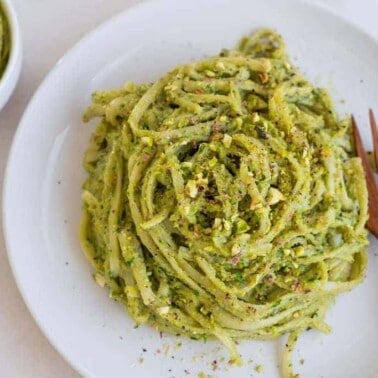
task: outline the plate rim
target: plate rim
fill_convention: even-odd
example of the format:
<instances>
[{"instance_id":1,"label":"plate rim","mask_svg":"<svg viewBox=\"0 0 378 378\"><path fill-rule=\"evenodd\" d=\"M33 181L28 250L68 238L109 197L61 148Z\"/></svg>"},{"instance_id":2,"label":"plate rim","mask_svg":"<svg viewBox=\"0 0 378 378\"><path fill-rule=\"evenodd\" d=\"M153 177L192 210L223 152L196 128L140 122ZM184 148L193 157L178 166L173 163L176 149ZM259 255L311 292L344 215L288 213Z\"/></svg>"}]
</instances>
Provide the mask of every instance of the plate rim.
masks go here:
<instances>
[{"instance_id":1,"label":"plate rim","mask_svg":"<svg viewBox=\"0 0 378 378\"><path fill-rule=\"evenodd\" d=\"M46 325L33 304L29 299L27 291L27 286L22 282L22 278L18 271L16 259L17 249L13 247L13 240L10 235L10 230L12 226L7 214L9 205L8 198L10 194L12 185L11 176L16 160L16 155L19 148L19 142L24 130L28 125L27 119L40 93L64 63L81 48L82 45L92 38L95 34L99 33L109 25L128 14L143 12L143 8L148 8L152 5L157 6L174 2L174 0L143 0L143 1L133 4L109 17L88 31L74 43L71 47L66 50L62 56L47 72L33 93L23 111L12 140L6 163L6 166L3 178L3 189L1 194L2 208L2 227L7 258L10 266L13 278L29 313L40 330L49 343L67 363L70 367L83 376L92 376L80 362L69 354L67 350L60 346L53 334L52 330ZM287 0L292 3L303 4L310 8L313 8L331 15L366 38L370 39L378 48L378 38L364 29L359 25L355 23L326 4L309 0ZM192 0L192 3L198 3L202 0Z\"/></svg>"}]
</instances>

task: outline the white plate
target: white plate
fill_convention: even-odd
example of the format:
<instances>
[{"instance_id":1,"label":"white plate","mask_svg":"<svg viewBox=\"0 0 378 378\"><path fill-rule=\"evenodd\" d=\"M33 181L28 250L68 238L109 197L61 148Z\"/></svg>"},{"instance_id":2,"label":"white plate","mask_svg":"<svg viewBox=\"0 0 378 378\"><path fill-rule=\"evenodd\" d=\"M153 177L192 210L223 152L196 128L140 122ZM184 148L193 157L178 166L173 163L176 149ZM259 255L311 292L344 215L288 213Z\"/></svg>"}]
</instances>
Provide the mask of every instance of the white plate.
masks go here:
<instances>
[{"instance_id":1,"label":"white plate","mask_svg":"<svg viewBox=\"0 0 378 378\"><path fill-rule=\"evenodd\" d=\"M240 347L246 362L243 368L229 368L226 363L218 362L219 368L213 373L211 362L228 356L216 341L205 343L159 334L147 327L133 328L133 323L120 305L109 299L105 290L98 287L91 278L91 270L80 249L77 236L81 205L80 188L85 176L80 162L93 126L83 125L80 120L81 113L89 102L89 95L94 89L121 86L126 80L145 81L152 80L177 64L217 53L223 47L233 47L241 36L260 26L274 27L283 34L294 62L313 82L330 87L340 109L344 108L366 119L368 106L378 106L378 44L351 25L322 9L296 1L264 0L226 0L188 1L164 0L145 3L119 15L100 27L75 46L50 73L29 104L18 129L8 164L4 197L4 226L10 261L21 292L34 317L53 345L84 375L98 377L122 376L133 377L186 377L185 368L193 378L201 371L223 377L277 376L281 342L241 342ZM365 283L352 292L339 298L329 312L328 319L334 330L331 335L310 331L301 338L294 356L297 369L305 377L372 377L378 374L377 344L378 328L378 258L374 254L378 244L372 240L368 273ZM264 373L259 375L254 370L256 364L264 364ZM366 140L368 135L366 123L361 120Z\"/></svg>"}]
</instances>

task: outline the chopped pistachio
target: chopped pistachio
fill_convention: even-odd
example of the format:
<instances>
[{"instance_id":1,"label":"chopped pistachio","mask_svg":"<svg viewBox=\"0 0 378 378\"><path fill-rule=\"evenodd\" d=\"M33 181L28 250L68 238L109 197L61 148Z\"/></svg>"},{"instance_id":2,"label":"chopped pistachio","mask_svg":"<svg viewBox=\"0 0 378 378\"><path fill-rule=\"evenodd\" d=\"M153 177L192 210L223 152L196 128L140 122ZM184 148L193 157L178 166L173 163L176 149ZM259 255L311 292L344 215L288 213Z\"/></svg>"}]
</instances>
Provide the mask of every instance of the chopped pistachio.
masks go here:
<instances>
[{"instance_id":1,"label":"chopped pistachio","mask_svg":"<svg viewBox=\"0 0 378 378\"><path fill-rule=\"evenodd\" d=\"M167 315L170 309L170 307L168 306L164 306L157 309L157 310L160 315Z\"/></svg>"},{"instance_id":2,"label":"chopped pistachio","mask_svg":"<svg viewBox=\"0 0 378 378\"><path fill-rule=\"evenodd\" d=\"M188 180L186 187L188 193L191 198L195 198L196 197L198 193L198 189L195 180Z\"/></svg>"},{"instance_id":3,"label":"chopped pistachio","mask_svg":"<svg viewBox=\"0 0 378 378\"><path fill-rule=\"evenodd\" d=\"M212 151L216 151L217 149L216 145L214 143L210 143L209 145L209 149Z\"/></svg>"},{"instance_id":4,"label":"chopped pistachio","mask_svg":"<svg viewBox=\"0 0 378 378\"><path fill-rule=\"evenodd\" d=\"M235 242L232 247L231 250L231 256L234 256L238 254L242 254L248 251L250 238L250 235L246 234L240 234L242 235L238 235L235 239Z\"/></svg>"},{"instance_id":5,"label":"chopped pistachio","mask_svg":"<svg viewBox=\"0 0 378 378\"><path fill-rule=\"evenodd\" d=\"M232 143L232 136L231 136L228 134L224 134L223 141L222 141L224 145L226 148L230 148L230 147Z\"/></svg>"},{"instance_id":6,"label":"chopped pistachio","mask_svg":"<svg viewBox=\"0 0 378 378\"><path fill-rule=\"evenodd\" d=\"M260 119L260 115L259 117L258 113L254 113L252 117L252 121L254 122L258 122Z\"/></svg>"},{"instance_id":7,"label":"chopped pistachio","mask_svg":"<svg viewBox=\"0 0 378 378\"><path fill-rule=\"evenodd\" d=\"M188 216L190 215L190 211L191 209L189 205L186 205L183 207L184 213L187 217Z\"/></svg>"},{"instance_id":8,"label":"chopped pistachio","mask_svg":"<svg viewBox=\"0 0 378 378\"><path fill-rule=\"evenodd\" d=\"M201 172L195 176L195 180L198 186L199 185L207 185L208 183L208 179L207 177L203 177L203 173Z\"/></svg>"},{"instance_id":9,"label":"chopped pistachio","mask_svg":"<svg viewBox=\"0 0 378 378\"><path fill-rule=\"evenodd\" d=\"M218 160L215 156L213 158L209 160L208 165L209 163L209 167L213 167L217 164Z\"/></svg>"},{"instance_id":10,"label":"chopped pistachio","mask_svg":"<svg viewBox=\"0 0 378 378\"><path fill-rule=\"evenodd\" d=\"M174 120L172 118L168 118L168 119L164 121L164 125L171 126L174 124Z\"/></svg>"},{"instance_id":11,"label":"chopped pistachio","mask_svg":"<svg viewBox=\"0 0 378 378\"><path fill-rule=\"evenodd\" d=\"M219 228L221 226L222 222L220 218L216 218L214 219L213 228Z\"/></svg>"},{"instance_id":12,"label":"chopped pistachio","mask_svg":"<svg viewBox=\"0 0 378 378\"><path fill-rule=\"evenodd\" d=\"M296 256L298 256L299 257L304 255L305 251L304 247L302 246L303 245L299 246L294 249L295 251Z\"/></svg>"},{"instance_id":13,"label":"chopped pistachio","mask_svg":"<svg viewBox=\"0 0 378 378\"><path fill-rule=\"evenodd\" d=\"M238 129L241 129L243 122L242 118L241 117L237 117L235 120L236 126Z\"/></svg>"},{"instance_id":14,"label":"chopped pistachio","mask_svg":"<svg viewBox=\"0 0 378 378\"><path fill-rule=\"evenodd\" d=\"M283 201L285 200L285 196L277 189L273 187L270 187L268 193L267 198L267 202L269 205L273 205L279 203L277 202Z\"/></svg>"},{"instance_id":15,"label":"chopped pistachio","mask_svg":"<svg viewBox=\"0 0 378 378\"><path fill-rule=\"evenodd\" d=\"M226 231L232 230L231 229L231 222L227 220L223 220L224 228Z\"/></svg>"},{"instance_id":16,"label":"chopped pistachio","mask_svg":"<svg viewBox=\"0 0 378 378\"><path fill-rule=\"evenodd\" d=\"M182 166L186 168L191 168L193 167L193 163L191 162L184 162L183 161Z\"/></svg>"},{"instance_id":17,"label":"chopped pistachio","mask_svg":"<svg viewBox=\"0 0 378 378\"><path fill-rule=\"evenodd\" d=\"M263 365L257 365L255 368L255 369L257 373L261 373L265 370L264 369Z\"/></svg>"},{"instance_id":18,"label":"chopped pistachio","mask_svg":"<svg viewBox=\"0 0 378 378\"><path fill-rule=\"evenodd\" d=\"M145 145L150 146L148 147L152 147L153 143L153 138L149 136L145 136L141 137L141 142Z\"/></svg>"},{"instance_id":19,"label":"chopped pistachio","mask_svg":"<svg viewBox=\"0 0 378 378\"><path fill-rule=\"evenodd\" d=\"M250 226L242 219L240 219L236 224L236 234L240 234L244 233L250 229Z\"/></svg>"}]
</instances>

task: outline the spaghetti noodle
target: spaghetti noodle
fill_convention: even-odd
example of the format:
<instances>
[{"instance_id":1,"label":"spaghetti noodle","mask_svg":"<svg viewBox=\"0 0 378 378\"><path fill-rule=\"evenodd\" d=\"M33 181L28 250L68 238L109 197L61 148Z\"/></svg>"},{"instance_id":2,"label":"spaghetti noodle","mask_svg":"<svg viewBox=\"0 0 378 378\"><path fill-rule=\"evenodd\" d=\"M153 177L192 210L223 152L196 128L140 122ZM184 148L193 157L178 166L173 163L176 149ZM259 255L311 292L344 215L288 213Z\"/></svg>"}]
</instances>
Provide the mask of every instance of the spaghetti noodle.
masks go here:
<instances>
[{"instance_id":1,"label":"spaghetti noodle","mask_svg":"<svg viewBox=\"0 0 378 378\"><path fill-rule=\"evenodd\" d=\"M126 84L123 89L94 92L92 103L84 115L85 122L96 116L102 118L92 136L84 161L88 176L83 188L83 213L80 235L83 250L95 269L95 279L102 286L107 286L112 297L124 305L137 324L148 323L161 330L198 339L215 336L229 349L232 362L241 363L234 341L241 338L268 339L289 333L282 370L285 377L294 377L290 355L299 334L309 328L330 331L324 320L325 312L337 294L351 289L363 280L366 263L367 232L364 227L367 217L367 194L364 175L359 158L354 156L349 120L338 119L326 90L312 87L288 61L281 37L267 28L242 39L236 50L223 50L219 56L175 68L152 84Z\"/></svg>"}]
</instances>

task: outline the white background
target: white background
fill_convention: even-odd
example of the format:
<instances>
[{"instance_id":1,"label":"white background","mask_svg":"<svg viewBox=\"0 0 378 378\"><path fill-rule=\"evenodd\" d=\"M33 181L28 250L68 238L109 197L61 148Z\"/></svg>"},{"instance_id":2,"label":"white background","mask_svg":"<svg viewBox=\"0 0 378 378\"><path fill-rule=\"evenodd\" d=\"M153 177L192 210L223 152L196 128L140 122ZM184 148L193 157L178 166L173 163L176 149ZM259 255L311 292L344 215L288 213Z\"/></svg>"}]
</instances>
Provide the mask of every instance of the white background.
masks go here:
<instances>
[{"instance_id":1,"label":"white background","mask_svg":"<svg viewBox=\"0 0 378 378\"><path fill-rule=\"evenodd\" d=\"M13 0L21 24L24 46L24 59L20 81L10 101L0 113L0 194L2 190L4 171L9 150L13 136L20 118L30 98L46 74L69 48L86 33L111 16L140 1L136 0ZM24 378L33 377L43 378L47 377L62 378L79 377L58 354L39 330L25 306L14 282L7 258L3 237L1 219L0 220L0 377L7 378L20 377ZM316 0L316 2L325 4L363 28L378 39L378 0Z\"/></svg>"}]
</instances>

